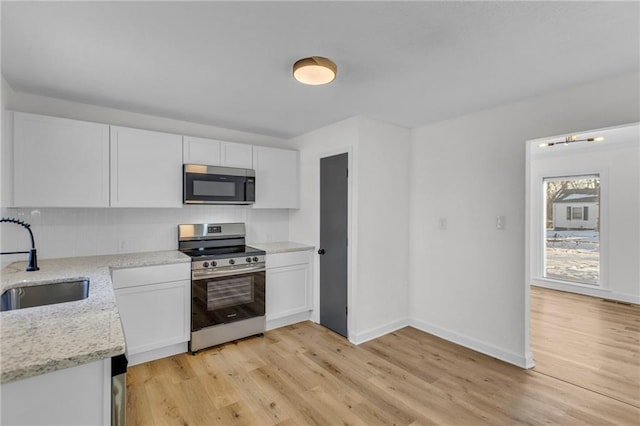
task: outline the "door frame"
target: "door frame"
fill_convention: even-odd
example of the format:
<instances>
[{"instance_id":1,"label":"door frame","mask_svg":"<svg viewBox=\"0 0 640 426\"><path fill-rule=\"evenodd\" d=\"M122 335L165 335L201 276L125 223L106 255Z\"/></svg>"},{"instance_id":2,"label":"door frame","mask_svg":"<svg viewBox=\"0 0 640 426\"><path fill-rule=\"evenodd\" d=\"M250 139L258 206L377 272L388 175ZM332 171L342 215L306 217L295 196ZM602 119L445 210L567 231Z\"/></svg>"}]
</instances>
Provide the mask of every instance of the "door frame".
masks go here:
<instances>
[{"instance_id":1,"label":"door frame","mask_svg":"<svg viewBox=\"0 0 640 426\"><path fill-rule=\"evenodd\" d=\"M316 242L316 250L314 253L314 266L313 309L311 320L316 323L320 323L320 257L317 253L317 249L320 248L320 159L346 153L348 156L347 166L349 171L348 175L347 184L348 201L347 202L347 237L348 241L347 254L347 304L348 308L347 323L347 330L348 340L351 341L356 329L356 316L357 310L355 292L357 271L354 259L357 252L357 247L356 226L354 218L358 216L355 214L356 204L354 201L354 197L357 180L357 174L355 169L354 154L353 146L351 146L323 151L318 153L315 162L317 166L317 190L315 196L317 201Z\"/></svg>"},{"instance_id":2,"label":"door frame","mask_svg":"<svg viewBox=\"0 0 640 426\"><path fill-rule=\"evenodd\" d=\"M535 234L541 232L538 228L539 217L541 212L532 210L541 204L540 199L543 195L535 190L539 187L537 180L542 178L538 172L534 177L531 165L532 159L532 148L537 144L553 139L563 138L568 134L601 133L611 130L638 125L638 122L619 125L602 128L581 130L548 137L526 140L525 169L525 256L524 305L525 309L524 316L524 351L526 368L531 368L535 366L531 349L531 305L530 286L534 282L536 273L532 271L532 249L538 251L541 238ZM608 224L608 196L609 189L608 170L601 168L597 170L590 168L581 169L569 167L561 171L557 175L600 173L601 196L600 201L600 240L601 248L600 273L604 276L601 281L604 285L596 289L586 289L580 293L598 297L604 296L608 290L608 250ZM572 284L563 290L575 292L577 286Z\"/></svg>"}]
</instances>

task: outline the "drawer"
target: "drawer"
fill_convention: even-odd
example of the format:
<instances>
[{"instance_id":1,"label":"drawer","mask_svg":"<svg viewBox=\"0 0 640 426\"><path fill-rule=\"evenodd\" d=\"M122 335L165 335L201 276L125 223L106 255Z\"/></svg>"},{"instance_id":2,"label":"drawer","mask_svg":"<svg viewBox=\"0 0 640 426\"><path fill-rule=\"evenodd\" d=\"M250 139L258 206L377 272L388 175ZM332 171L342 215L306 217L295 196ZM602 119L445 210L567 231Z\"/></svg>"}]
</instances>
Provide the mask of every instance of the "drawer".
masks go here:
<instances>
[{"instance_id":1,"label":"drawer","mask_svg":"<svg viewBox=\"0 0 640 426\"><path fill-rule=\"evenodd\" d=\"M191 280L191 263L174 264L150 266L130 268L118 269L112 270L112 279L114 288L122 288L184 280Z\"/></svg>"},{"instance_id":2,"label":"drawer","mask_svg":"<svg viewBox=\"0 0 640 426\"><path fill-rule=\"evenodd\" d=\"M307 250L305 251L299 251L283 253L267 254L266 257L266 268L268 269L280 267L296 265L310 263L311 259L312 251Z\"/></svg>"}]
</instances>

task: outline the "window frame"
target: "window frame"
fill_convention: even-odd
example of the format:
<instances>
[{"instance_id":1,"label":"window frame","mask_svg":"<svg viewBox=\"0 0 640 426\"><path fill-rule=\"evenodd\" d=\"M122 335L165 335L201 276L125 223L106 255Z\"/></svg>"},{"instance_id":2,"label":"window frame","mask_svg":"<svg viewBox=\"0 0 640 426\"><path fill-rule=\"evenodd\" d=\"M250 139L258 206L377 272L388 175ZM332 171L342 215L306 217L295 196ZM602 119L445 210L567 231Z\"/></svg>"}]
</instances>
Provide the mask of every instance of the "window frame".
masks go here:
<instances>
[{"instance_id":1,"label":"window frame","mask_svg":"<svg viewBox=\"0 0 640 426\"><path fill-rule=\"evenodd\" d=\"M535 187L538 201L538 211L536 215L537 229L535 233L535 253L531 279L533 283L537 282L544 283L554 283L592 289L608 289L608 214L607 210L608 202L608 171L603 169L597 170L592 169L588 170L565 170L556 172L549 170L537 172ZM599 266L598 283L594 284L559 279L546 276L546 258L545 254L546 242L546 210L547 206L545 181L565 180L575 178L593 178L598 176L600 180L600 190L598 207L599 211L598 227L599 231Z\"/></svg>"}]
</instances>

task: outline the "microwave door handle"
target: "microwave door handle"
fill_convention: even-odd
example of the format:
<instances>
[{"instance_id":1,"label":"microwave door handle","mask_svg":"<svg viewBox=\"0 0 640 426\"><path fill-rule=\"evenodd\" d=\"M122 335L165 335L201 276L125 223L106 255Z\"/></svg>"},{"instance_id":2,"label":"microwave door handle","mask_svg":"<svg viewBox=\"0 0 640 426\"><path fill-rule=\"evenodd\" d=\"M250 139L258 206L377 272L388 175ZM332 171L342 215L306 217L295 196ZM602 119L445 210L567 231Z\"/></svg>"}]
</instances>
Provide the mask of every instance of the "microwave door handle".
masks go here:
<instances>
[{"instance_id":1,"label":"microwave door handle","mask_svg":"<svg viewBox=\"0 0 640 426\"><path fill-rule=\"evenodd\" d=\"M250 181L246 180L244 182L244 200L251 203L255 202L255 180Z\"/></svg>"}]
</instances>

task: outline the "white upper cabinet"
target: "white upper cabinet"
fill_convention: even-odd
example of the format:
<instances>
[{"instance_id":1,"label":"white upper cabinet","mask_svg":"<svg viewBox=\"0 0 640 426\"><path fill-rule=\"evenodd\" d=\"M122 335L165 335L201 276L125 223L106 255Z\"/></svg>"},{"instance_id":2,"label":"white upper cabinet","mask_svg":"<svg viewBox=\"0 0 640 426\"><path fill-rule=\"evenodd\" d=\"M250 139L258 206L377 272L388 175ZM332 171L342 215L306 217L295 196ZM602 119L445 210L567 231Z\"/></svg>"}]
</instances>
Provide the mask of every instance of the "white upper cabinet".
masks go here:
<instances>
[{"instance_id":1,"label":"white upper cabinet","mask_svg":"<svg viewBox=\"0 0 640 426\"><path fill-rule=\"evenodd\" d=\"M299 208L299 203L298 151L257 146L253 146L253 164L256 175L256 200L253 208Z\"/></svg>"},{"instance_id":2,"label":"white upper cabinet","mask_svg":"<svg viewBox=\"0 0 640 426\"><path fill-rule=\"evenodd\" d=\"M183 163L188 164L220 165L221 158L220 155L220 141L187 136L183 136Z\"/></svg>"},{"instance_id":3,"label":"white upper cabinet","mask_svg":"<svg viewBox=\"0 0 640 426\"><path fill-rule=\"evenodd\" d=\"M111 207L182 207L182 137L178 135L115 126L111 126Z\"/></svg>"},{"instance_id":4,"label":"white upper cabinet","mask_svg":"<svg viewBox=\"0 0 640 426\"><path fill-rule=\"evenodd\" d=\"M14 117L13 135L14 151L14 207L109 207L109 125L15 112Z\"/></svg>"},{"instance_id":5,"label":"white upper cabinet","mask_svg":"<svg viewBox=\"0 0 640 426\"><path fill-rule=\"evenodd\" d=\"M186 136L183 137L183 159L185 164L199 164L216 166L245 168L249 169L253 168L253 160L252 155L253 149L252 145L229 142Z\"/></svg>"},{"instance_id":6,"label":"white upper cabinet","mask_svg":"<svg viewBox=\"0 0 640 426\"><path fill-rule=\"evenodd\" d=\"M221 166L228 167L234 167L250 169L253 168L253 156L252 158L253 149L252 145L228 142L221 142Z\"/></svg>"}]
</instances>

